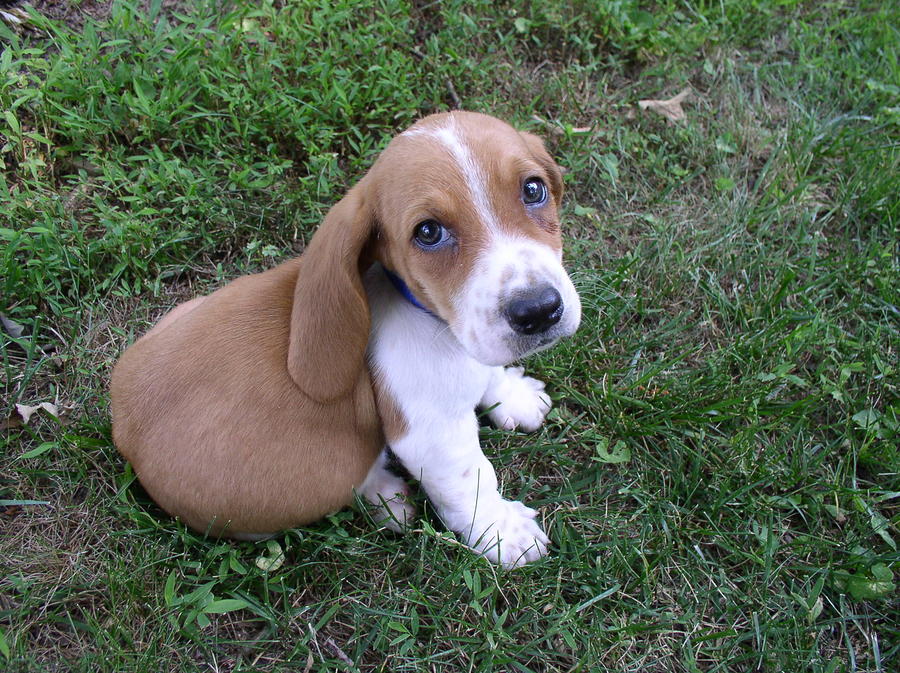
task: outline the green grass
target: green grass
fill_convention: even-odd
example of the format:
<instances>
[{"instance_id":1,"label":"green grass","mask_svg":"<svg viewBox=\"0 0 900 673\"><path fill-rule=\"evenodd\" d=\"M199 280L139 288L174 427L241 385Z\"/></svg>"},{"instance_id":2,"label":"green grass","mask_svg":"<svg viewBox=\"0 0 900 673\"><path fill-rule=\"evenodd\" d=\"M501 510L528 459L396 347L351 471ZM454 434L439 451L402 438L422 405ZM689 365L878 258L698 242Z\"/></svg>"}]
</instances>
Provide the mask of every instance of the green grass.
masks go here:
<instances>
[{"instance_id":1,"label":"green grass","mask_svg":"<svg viewBox=\"0 0 900 673\"><path fill-rule=\"evenodd\" d=\"M201 3L187 16L116 3L109 19L77 34L35 18L19 35L0 25L0 310L24 332L1 331L3 412L44 401L73 407L65 425L42 412L0 436L0 668L11 671L815 671L894 671L900 658L898 573L900 241L900 9L883 2L573 2L555 10L553 3L339 1ZM505 573L466 552L428 516L406 537L379 530L357 509L258 544L205 540L156 510L110 442L107 383L110 368L125 346L174 303L295 255L325 213L395 133L423 114L452 107L457 96L465 108L489 112L543 135L567 173L566 250L586 311L577 337L527 364L548 383L556 406L546 427L531 437L484 428L483 440L509 495L538 506L553 543L551 558ZM681 125L636 109L638 99L670 97L688 85L694 92Z\"/></svg>"}]
</instances>

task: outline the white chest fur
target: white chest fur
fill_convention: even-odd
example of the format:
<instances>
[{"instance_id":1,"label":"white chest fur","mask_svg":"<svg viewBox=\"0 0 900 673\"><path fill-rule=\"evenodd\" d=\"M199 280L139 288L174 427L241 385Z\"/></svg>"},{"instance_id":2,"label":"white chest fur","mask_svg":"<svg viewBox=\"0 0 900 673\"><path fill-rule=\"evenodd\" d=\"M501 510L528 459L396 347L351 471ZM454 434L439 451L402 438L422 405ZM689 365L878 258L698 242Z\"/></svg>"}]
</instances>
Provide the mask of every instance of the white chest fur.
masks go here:
<instances>
[{"instance_id":1,"label":"white chest fur","mask_svg":"<svg viewBox=\"0 0 900 673\"><path fill-rule=\"evenodd\" d=\"M444 322L408 302L394 287L377 265L365 278L372 324L368 350L369 366L383 393L389 395L404 421L405 431L400 437L390 438L390 447L413 477L419 480L444 523L463 537L466 543L494 561L512 568L545 555L549 540L535 521L536 512L519 502L505 500L499 494L494 469L481 452L475 406L497 406L489 416L500 427L536 429L549 409L549 400L543 392L543 384L522 374L522 369L487 366L469 356ZM406 485L386 472L383 460L379 460L360 490L367 499L381 507L384 519L393 519L393 528L400 528L412 514L412 508L402 500Z\"/></svg>"},{"instance_id":2,"label":"white chest fur","mask_svg":"<svg viewBox=\"0 0 900 673\"><path fill-rule=\"evenodd\" d=\"M408 302L393 286L378 265L365 278L371 313L371 327L368 357L373 372L387 385L410 425L415 425L438 416L453 416L471 412L481 400L491 378L491 368L476 361L466 352L445 323Z\"/></svg>"}]
</instances>

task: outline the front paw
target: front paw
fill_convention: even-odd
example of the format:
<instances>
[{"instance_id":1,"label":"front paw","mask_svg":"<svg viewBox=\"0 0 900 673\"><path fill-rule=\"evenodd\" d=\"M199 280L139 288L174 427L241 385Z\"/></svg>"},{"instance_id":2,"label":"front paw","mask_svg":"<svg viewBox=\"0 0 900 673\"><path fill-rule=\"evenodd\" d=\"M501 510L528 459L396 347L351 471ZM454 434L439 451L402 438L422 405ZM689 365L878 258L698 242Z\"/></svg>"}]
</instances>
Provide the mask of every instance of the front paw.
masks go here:
<instances>
[{"instance_id":1,"label":"front paw","mask_svg":"<svg viewBox=\"0 0 900 673\"><path fill-rule=\"evenodd\" d=\"M463 533L466 543L491 561L508 569L517 567L539 559L548 553L549 539L535 520L538 512L517 501L499 499L485 511L476 513L475 521L469 530Z\"/></svg>"},{"instance_id":2,"label":"front paw","mask_svg":"<svg viewBox=\"0 0 900 673\"><path fill-rule=\"evenodd\" d=\"M550 399L544 391L545 383L532 377L525 376L523 367L504 369L502 380L490 394L493 403L500 402L489 413L489 417L497 427L508 430L519 428L530 433L539 428L551 407Z\"/></svg>"}]
</instances>

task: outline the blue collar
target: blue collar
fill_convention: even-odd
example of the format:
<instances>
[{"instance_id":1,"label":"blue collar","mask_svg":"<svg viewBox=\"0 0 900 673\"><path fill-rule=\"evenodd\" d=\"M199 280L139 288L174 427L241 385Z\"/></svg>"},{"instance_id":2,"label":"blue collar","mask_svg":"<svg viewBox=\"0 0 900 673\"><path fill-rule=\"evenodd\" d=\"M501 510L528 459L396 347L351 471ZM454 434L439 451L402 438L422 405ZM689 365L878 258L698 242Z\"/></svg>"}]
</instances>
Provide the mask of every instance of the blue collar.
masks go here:
<instances>
[{"instance_id":1,"label":"blue collar","mask_svg":"<svg viewBox=\"0 0 900 673\"><path fill-rule=\"evenodd\" d=\"M396 274L385 267L382 267L386 276L391 282L396 289L409 303L433 317L437 318L437 316L420 302L413 294L404 281Z\"/></svg>"}]
</instances>

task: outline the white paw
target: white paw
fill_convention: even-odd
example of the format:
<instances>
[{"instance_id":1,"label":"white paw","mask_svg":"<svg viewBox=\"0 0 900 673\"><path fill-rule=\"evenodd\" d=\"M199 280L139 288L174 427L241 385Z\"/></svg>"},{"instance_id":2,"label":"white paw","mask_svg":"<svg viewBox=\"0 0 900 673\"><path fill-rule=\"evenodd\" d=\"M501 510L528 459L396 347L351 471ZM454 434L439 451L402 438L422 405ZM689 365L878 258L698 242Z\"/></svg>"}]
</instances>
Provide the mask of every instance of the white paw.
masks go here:
<instances>
[{"instance_id":1,"label":"white paw","mask_svg":"<svg viewBox=\"0 0 900 673\"><path fill-rule=\"evenodd\" d=\"M381 496L380 502L376 503L372 515L375 522L397 533L402 533L406 531L416 514L416 509L408 500L408 493L397 493L389 497Z\"/></svg>"},{"instance_id":2,"label":"white paw","mask_svg":"<svg viewBox=\"0 0 900 673\"><path fill-rule=\"evenodd\" d=\"M403 479L389 471L386 466L386 457L383 452L371 469L364 482L357 490L368 502L374 506L372 513L373 518L378 525L382 525L396 532L403 532L416 514L416 509L408 500L409 488Z\"/></svg>"},{"instance_id":3,"label":"white paw","mask_svg":"<svg viewBox=\"0 0 900 673\"><path fill-rule=\"evenodd\" d=\"M463 536L468 544L492 562L498 563L505 568L514 568L539 559L548 553L549 539L535 520L538 512L517 501L510 501L499 498L487 511L477 512L471 529L463 532Z\"/></svg>"},{"instance_id":4,"label":"white paw","mask_svg":"<svg viewBox=\"0 0 900 673\"><path fill-rule=\"evenodd\" d=\"M529 432L538 430L551 407L550 399L544 391L545 383L532 377L525 376L523 367L513 367L504 369L502 377L485 397L486 405L500 403L489 412L489 417L497 427L508 430L519 429Z\"/></svg>"}]
</instances>

